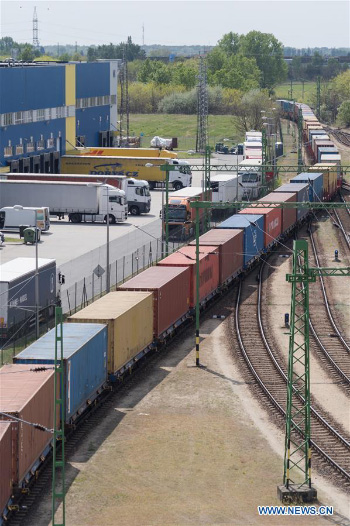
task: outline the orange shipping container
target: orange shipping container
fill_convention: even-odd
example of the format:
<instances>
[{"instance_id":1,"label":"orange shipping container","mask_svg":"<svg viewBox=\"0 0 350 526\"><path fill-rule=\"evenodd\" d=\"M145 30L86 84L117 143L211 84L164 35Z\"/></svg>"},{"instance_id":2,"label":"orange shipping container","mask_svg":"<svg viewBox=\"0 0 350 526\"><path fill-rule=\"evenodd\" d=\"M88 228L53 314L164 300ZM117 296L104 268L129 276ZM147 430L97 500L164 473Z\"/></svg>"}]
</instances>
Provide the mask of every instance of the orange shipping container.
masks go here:
<instances>
[{"instance_id":1,"label":"orange shipping container","mask_svg":"<svg viewBox=\"0 0 350 526\"><path fill-rule=\"evenodd\" d=\"M4 509L12 494L12 424L4 421L0 421L0 464L1 468L0 485L0 517L2 516Z\"/></svg>"},{"instance_id":2,"label":"orange shipping container","mask_svg":"<svg viewBox=\"0 0 350 526\"><path fill-rule=\"evenodd\" d=\"M200 246L199 262L200 282L199 296L201 302L219 286L219 248L216 246ZM196 302L196 247L192 246L185 246L159 262L158 265L162 266L185 267L189 267L191 272L190 281L190 291L189 295L190 301L190 307L194 307Z\"/></svg>"},{"instance_id":3,"label":"orange shipping container","mask_svg":"<svg viewBox=\"0 0 350 526\"><path fill-rule=\"evenodd\" d=\"M180 268L160 266L154 266L145 270L119 287L117 291L148 291L153 293L153 322L154 336L158 337L173 327L176 322L186 314L189 309L189 296L190 274L189 268Z\"/></svg>"},{"instance_id":4,"label":"orange shipping container","mask_svg":"<svg viewBox=\"0 0 350 526\"><path fill-rule=\"evenodd\" d=\"M200 247L205 246L218 246L220 254L220 284L224 283L229 278L237 273L243 266L243 246L244 234L243 230L237 229L221 229L217 228L211 230L200 236L199 241ZM196 242L195 240L189 244L196 247Z\"/></svg>"},{"instance_id":5,"label":"orange shipping container","mask_svg":"<svg viewBox=\"0 0 350 526\"><path fill-rule=\"evenodd\" d=\"M269 246L282 232L282 213L281 208L246 208L239 212L242 214L250 214L254 215L259 214L264 216L264 242L265 248Z\"/></svg>"},{"instance_id":6,"label":"orange shipping container","mask_svg":"<svg viewBox=\"0 0 350 526\"><path fill-rule=\"evenodd\" d=\"M49 429L53 429L54 401L54 370L35 372L31 371L34 365L18 364L4 365L0 371L0 411L11 414L23 420L40 424ZM48 448L52 439L51 433L36 429L32 426L19 422L13 424L13 441L12 474L14 483L20 483L24 478L43 452Z\"/></svg>"},{"instance_id":7,"label":"orange shipping container","mask_svg":"<svg viewBox=\"0 0 350 526\"><path fill-rule=\"evenodd\" d=\"M282 220L282 233L285 232L292 226L296 223L297 217L297 208L281 208ZM264 202L269 202L274 201L279 203L288 202L296 202L296 193L285 193L271 192L271 193L258 200Z\"/></svg>"}]
</instances>

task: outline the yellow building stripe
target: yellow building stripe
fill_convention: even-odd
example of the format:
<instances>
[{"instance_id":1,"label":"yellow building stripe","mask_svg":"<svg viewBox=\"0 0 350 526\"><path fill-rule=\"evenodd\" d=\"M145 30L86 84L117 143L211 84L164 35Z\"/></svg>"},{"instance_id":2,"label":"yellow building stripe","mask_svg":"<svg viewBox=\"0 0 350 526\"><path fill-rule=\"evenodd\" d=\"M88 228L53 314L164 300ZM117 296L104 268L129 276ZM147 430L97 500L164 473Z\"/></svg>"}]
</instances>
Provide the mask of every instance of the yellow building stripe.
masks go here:
<instances>
[{"instance_id":1,"label":"yellow building stripe","mask_svg":"<svg viewBox=\"0 0 350 526\"><path fill-rule=\"evenodd\" d=\"M75 106L76 100L76 69L75 64L66 64L65 67L65 106ZM66 117L65 129L66 133L66 140L65 149L66 151L72 149L72 146L75 146L76 138L76 121L75 117Z\"/></svg>"}]
</instances>

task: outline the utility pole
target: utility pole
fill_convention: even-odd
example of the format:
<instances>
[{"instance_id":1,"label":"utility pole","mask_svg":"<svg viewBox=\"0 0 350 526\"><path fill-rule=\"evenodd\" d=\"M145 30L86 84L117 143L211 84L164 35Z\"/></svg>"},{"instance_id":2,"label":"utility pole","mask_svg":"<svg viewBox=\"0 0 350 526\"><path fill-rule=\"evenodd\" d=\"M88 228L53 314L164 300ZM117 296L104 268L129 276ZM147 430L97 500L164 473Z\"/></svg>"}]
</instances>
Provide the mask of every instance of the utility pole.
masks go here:
<instances>
[{"instance_id":1,"label":"utility pole","mask_svg":"<svg viewBox=\"0 0 350 526\"><path fill-rule=\"evenodd\" d=\"M129 146L129 103L128 80L128 67L126 54L126 50L127 44L125 44L123 48L123 56L121 68L119 75L120 85L121 89L120 108L120 142L119 146L122 146L123 140L123 130L127 131L126 132L126 145Z\"/></svg>"},{"instance_id":2,"label":"utility pole","mask_svg":"<svg viewBox=\"0 0 350 526\"><path fill-rule=\"evenodd\" d=\"M33 20L33 47L37 49L39 48L40 44L39 45L38 32L38 19L37 15L36 6L34 7Z\"/></svg>"},{"instance_id":3,"label":"utility pole","mask_svg":"<svg viewBox=\"0 0 350 526\"><path fill-rule=\"evenodd\" d=\"M295 240L293 244L293 273L286 275L286 281L292 284L288 369L287 399L283 485L278 487L278 496L283 502L298 501L309 502L317 498L317 490L312 486L311 469L311 436L310 413L310 369L309 346L309 282L315 282L317 276L350 276L350 268L310 268L308 262L308 245L306 240ZM294 368L298 364L299 370Z\"/></svg>"},{"instance_id":4,"label":"utility pole","mask_svg":"<svg viewBox=\"0 0 350 526\"><path fill-rule=\"evenodd\" d=\"M318 76L317 79L317 96L316 111L316 115L318 120L320 119L320 115L321 99L321 83L320 76Z\"/></svg>"},{"instance_id":5,"label":"utility pole","mask_svg":"<svg viewBox=\"0 0 350 526\"><path fill-rule=\"evenodd\" d=\"M262 131L262 179L261 184L262 190L262 194L264 194L266 189L265 187L266 185L266 175L267 155L267 143L266 130L263 126Z\"/></svg>"},{"instance_id":6,"label":"utility pole","mask_svg":"<svg viewBox=\"0 0 350 526\"><path fill-rule=\"evenodd\" d=\"M293 80L291 77L290 84L290 99L293 100Z\"/></svg>"},{"instance_id":7,"label":"utility pole","mask_svg":"<svg viewBox=\"0 0 350 526\"><path fill-rule=\"evenodd\" d=\"M55 373L54 384L54 420L53 425L54 429L53 440L53 467L52 490L52 526L65 526L65 437L64 433L65 419L65 391L64 370L63 347L63 316L61 307L55 307L55 348L54 369ZM56 514L56 506L59 501L62 505L62 518L60 522L56 522L55 518ZM61 446L61 451L60 460L58 457L57 446L59 442ZM57 484L57 476L60 470L61 476L61 483ZM59 423L57 429L57 420Z\"/></svg>"},{"instance_id":8,"label":"utility pole","mask_svg":"<svg viewBox=\"0 0 350 526\"><path fill-rule=\"evenodd\" d=\"M145 44L144 35L144 23L142 26L142 46L146 45Z\"/></svg>"},{"instance_id":9,"label":"utility pole","mask_svg":"<svg viewBox=\"0 0 350 526\"><path fill-rule=\"evenodd\" d=\"M298 117L298 168L302 171L303 162L302 155L302 131L303 133L302 126L302 121L303 123L302 117L302 113L301 108L299 108Z\"/></svg>"},{"instance_id":10,"label":"utility pole","mask_svg":"<svg viewBox=\"0 0 350 526\"><path fill-rule=\"evenodd\" d=\"M199 72L198 78L197 93L197 123L196 146L196 152L205 152L206 147L208 143L208 101L207 78L206 63L204 57L200 57Z\"/></svg>"},{"instance_id":11,"label":"utility pole","mask_svg":"<svg viewBox=\"0 0 350 526\"><path fill-rule=\"evenodd\" d=\"M210 177L210 166L211 150L210 146L206 146L205 151L205 160L204 183L204 200L207 201L210 199L210 192L211 188ZM209 209L205 209L205 231L209 230L210 228L211 214Z\"/></svg>"},{"instance_id":12,"label":"utility pole","mask_svg":"<svg viewBox=\"0 0 350 526\"><path fill-rule=\"evenodd\" d=\"M78 51L77 40L76 42L75 40L75 52L77 55Z\"/></svg>"}]
</instances>

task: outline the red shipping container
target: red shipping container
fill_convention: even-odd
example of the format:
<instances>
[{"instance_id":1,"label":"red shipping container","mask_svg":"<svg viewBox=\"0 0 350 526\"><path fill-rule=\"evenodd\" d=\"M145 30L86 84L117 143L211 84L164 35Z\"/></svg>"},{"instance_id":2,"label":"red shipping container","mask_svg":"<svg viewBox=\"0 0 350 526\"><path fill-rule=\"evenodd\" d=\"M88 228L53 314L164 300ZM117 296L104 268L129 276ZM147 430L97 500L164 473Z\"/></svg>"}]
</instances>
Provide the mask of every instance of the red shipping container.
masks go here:
<instances>
[{"instance_id":1,"label":"red shipping container","mask_svg":"<svg viewBox=\"0 0 350 526\"><path fill-rule=\"evenodd\" d=\"M11 414L28 422L41 424L49 429L53 429L54 401L54 370L37 372L29 371L33 368L33 364L12 364L3 366L0 371L0 411ZM13 438L12 477L15 484L20 484L33 465L51 442L53 437L51 433L39 430L30 425L19 422L12 424ZM6 416L1 418L6 420Z\"/></svg>"},{"instance_id":2,"label":"red shipping container","mask_svg":"<svg viewBox=\"0 0 350 526\"><path fill-rule=\"evenodd\" d=\"M119 287L118 290L139 291L148 291L153 292L153 313L154 321L153 328L155 337L159 337L185 315L189 309L190 277L190 269L160 266L156 266L148 269L142 272Z\"/></svg>"},{"instance_id":3,"label":"red shipping container","mask_svg":"<svg viewBox=\"0 0 350 526\"><path fill-rule=\"evenodd\" d=\"M199 261L200 283L199 293L201 302L203 300L219 286L219 248L216 246L200 247ZM190 271L190 307L194 307L196 302L196 247L192 246L185 246L180 249L158 263L159 266L184 267L189 267Z\"/></svg>"},{"instance_id":4,"label":"red shipping container","mask_svg":"<svg viewBox=\"0 0 350 526\"><path fill-rule=\"evenodd\" d=\"M264 216L264 242L265 248L269 246L282 232L282 213L280 208L246 208L238 213L245 214L259 214Z\"/></svg>"},{"instance_id":5,"label":"red shipping container","mask_svg":"<svg viewBox=\"0 0 350 526\"><path fill-rule=\"evenodd\" d=\"M243 266L243 246L244 234L243 229L237 229L233 230L227 229L212 229L201 236L200 235L199 242L200 246L219 246L220 285L224 283L229 278L237 273ZM190 246L196 246L196 241L191 241Z\"/></svg>"},{"instance_id":6,"label":"red shipping container","mask_svg":"<svg viewBox=\"0 0 350 526\"><path fill-rule=\"evenodd\" d=\"M295 224L297 219L297 208L281 208L282 218L282 233L288 230L291 226ZM296 193L284 193L272 192L258 200L264 202L274 201L279 203L288 202L296 202Z\"/></svg>"},{"instance_id":7,"label":"red shipping container","mask_svg":"<svg viewBox=\"0 0 350 526\"><path fill-rule=\"evenodd\" d=\"M4 421L0 421L0 465L1 469L0 484L0 518L8 502L12 494L12 424Z\"/></svg>"}]
</instances>

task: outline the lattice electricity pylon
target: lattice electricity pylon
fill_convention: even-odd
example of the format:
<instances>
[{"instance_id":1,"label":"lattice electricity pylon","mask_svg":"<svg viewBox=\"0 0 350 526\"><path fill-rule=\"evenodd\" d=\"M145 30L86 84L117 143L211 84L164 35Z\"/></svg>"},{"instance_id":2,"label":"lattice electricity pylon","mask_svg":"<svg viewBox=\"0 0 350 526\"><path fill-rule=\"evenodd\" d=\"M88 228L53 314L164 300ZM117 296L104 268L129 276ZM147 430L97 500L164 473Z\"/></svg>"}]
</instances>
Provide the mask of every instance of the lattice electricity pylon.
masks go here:
<instances>
[{"instance_id":1,"label":"lattice electricity pylon","mask_svg":"<svg viewBox=\"0 0 350 526\"><path fill-rule=\"evenodd\" d=\"M306 240L295 240L294 244L293 261L293 274L287 276L287 281L292 282L292 290L288 370L287 405L284 466L283 484L288 489L311 488L311 484L310 403L309 339L309 281L315 281L316 277L310 278L308 264L308 246ZM294 368L298 364L302 367L302 371L299 375ZM304 400L300 403L299 395ZM300 480L296 481L299 474ZM293 473L297 473L296 478Z\"/></svg>"},{"instance_id":2,"label":"lattice electricity pylon","mask_svg":"<svg viewBox=\"0 0 350 526\"><path fill-rule=\"evenodd\" d=\"M38 48L40 44L39 45L38 32L38 19L37 14L36 7L34 7L33 20L33 47Z\"/></svg>"},{"instance_id":3,"label":"lattice electricity pylon","mask_svg":"<svg viewBox=\"0 0 350 526\"><path fill-rule=\"evenodd\" d=\"M315 282L317 276L350 276L350 267L340 268L308 268L308 245L306 240L295 240L293 246L293 273L286 276L286 280L292 284L289 349L285 443L283 486L278 487L278 493L281 500L298 500L309 501L316 498L318 492L312 487L311 472L311 436L310 413L310 371L309 348L309 282ZM295 368L299 366L299 373Z\"/></svg>"},{"instance_id":4,"label":"lattice electricity pylon","mask_svg":"<svg viewBox=\"0 0 350 526\"><path fill-rule=\"evenodd\" d=\"M198 78L197 93L197 123L196 146L196 152L205 152L206 147L208 142L208 99L207 80L206 63L204 57L200 57L199 72Z\"/></svg>"},{"instance_id":5,"label":"lattice electricity pylon","mask_svg":"<svg viewBox=\"0 0 350 526\"><path fill-rule=\"evenodd\" d=\"M61 307L55 307L55 349L54 368L55 372L54 385L54 423L53 446L53 467L52 490L52 526L65 526L65 438L64 434L65 416L65 395L63 347L63 319ZM55 519L56 511L56 505L60 501L62 505L62 520L57 523ZM61 475L60 488L58 490L57 476L59 471ZM60 455L58 455L57 446L60 442ZM57 428L57 422L59 414L59 428Z\"/></svg>"},{"instance_id":6,"label":"lattice electricity pylon","mask_svg":"<svg viewBox=\"0 0 350 526\"><path fill-rule=\"evenodd\" d=\"M126 134L126 144L128 147L129 141L129 102L128 79L128 65L126 57L126 44L123 49L123 57L122 62L119 73L120 89L120 105L119 109L120 129L120 135L119 144L121 147L124 143L123 138L123 129Z\"/></svg>"}]
</instances>

